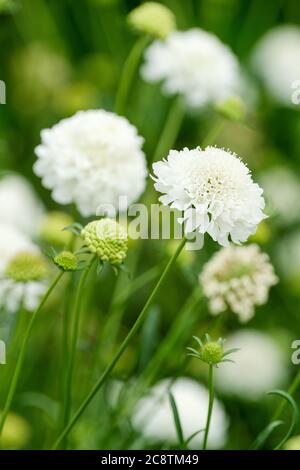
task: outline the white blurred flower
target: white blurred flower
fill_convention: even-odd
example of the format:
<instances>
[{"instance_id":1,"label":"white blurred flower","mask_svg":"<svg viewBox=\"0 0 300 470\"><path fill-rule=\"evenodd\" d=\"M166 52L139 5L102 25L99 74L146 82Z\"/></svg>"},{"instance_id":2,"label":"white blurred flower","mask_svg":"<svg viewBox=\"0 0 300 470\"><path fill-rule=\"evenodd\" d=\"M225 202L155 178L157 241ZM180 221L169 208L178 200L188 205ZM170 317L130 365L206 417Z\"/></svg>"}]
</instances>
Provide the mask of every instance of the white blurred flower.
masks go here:
<instances>
[{"instance_id":1,"label":"white blurred flower","mask_svg":"<svg viewBox=\"0 0 300 470\"><path fill-rule=\"evenodd\" d=\"M300 45L300 27L291 25L284 25L272 29L265 34L259 41L254 51L252 60L254 68L262 80L265 86L276 101L282 105L287 106L293 106L292 99L293 90L292 86L294 82L300 79L300 57L299 53Z\"/></svg>"},{"instance_id":2,"label":"white blurred flower","mask_svg":"<svg viewBox=\"0 0 300 470\"><path fill-rule=\"evenodd\" d=\"M212 314L216 315L228 309L237 314L241 322L247 322L253 317L256 305L261 305L267 302L270 287L278 282L272 265L267 254L261 252L257 245L251 245L239 247L235 246L230 246L222 249L218 252L204 265L203 270L199 276L199 281L203 287L203 291L209 300L209 307Z\"/></svg>"},{"instance_id":3,"label":"white blurred flower","mask_svg":"<svg viewBox=\"0 0 300 470\"><path fill-rule=\"evenodd\" d=\"M187 31L176 31L170 34L165 41L154 41L147 49L145 53L145 63L140 71L145 81L154 82L163 81L163 91L170 96L178 93L183 95L188 105L192 107L200 107L210 103L216 103L239 93L240 77L238 61L230 49L212 34L200 29L195 28Z\"/></svg>"},{"instance_id":4,"label":"white blurred flower","mask_svg":"<svg viewBox=\"0 0 300 470\"><path fill-rule=\"evenodd\" d=\"M247 329L238 331L230 336L226 341L227 348L240 348L235 358L235 364L221 364L215 376L216 386L223 393L235 395L248 400L256 400L263 396L266 392L275 387L281 386L284 382L286 378L287 371L282 354L277 344L269 335L250 329Z\"/></svg>"},{"instance_id":5,"label":"white blurred flower","mask_svg":"<svg viewBox=\"0 0 300 470\"><path fill-rule=\"evenodd\" d=\"M300 181L296 174L287 168L285 167L275 167L265 172L260 176L260 181L264 189L266 200L275 217L278 217L279 222L284 225L292 223L300 219L300 208L299 204L300 196Z\"/></svg>"},{"instance_id":6,"label":"white blurred flower","mask_svg":"<svg viewBox=\"0 0 300 470\"><path fill-rule=\"evenodd\" d=\"M183 218L178 220L185 225L185 233L190 233L196 230L201 234L207 233L221 245L225 246L229 244L228 236L235 243L245 242L251 234L255 233L257 225L265 216L263 212L264 206L263 191L252 179L249 169L235 154L216 147L207 147L204 151L199 148L191 150L186 148L181 151L171 150L167 159L153 164L155 187L157 191L163 193L159 200L165 205L169 205L173 208L183 211Z\"/></svg>"},{"instance_id":7,"label":"white blurred flower","mask_svg":"<svg viewBox=\"0 0 300 470\"><path fill-rule=\"evenodd\" d=\"M17 282L14 280L6 278L0 278L0 309L3 309L10 313L16 313L22 305L27 311L31 312L35 310L38 306L42 297L45 293L48 286L44 281Z\"/></svg>"},{"instance_id":8,"label":"white blurred flower","mask_svg":"<svg viewBox=\"0 0 300 470\"><path fill-rule=\"evenodd\" d=\"M30 183L26 179L19 175L13 174L8 174L0 179L0 222L10 224L22 232L29 236L33 236L37 234L39 225L44 214L44 210L42 204L38 199Z\"/></svg>"},{"instance_id":9,"label":"white blurred flower","mask_svg":"<svg viewBox=\"0 0 300 470\"><path fill-rule=\"evenodd\" d=\"M151 442L167 442L173 445L178 445L178 439L172 411L168 396L168 390L171 383L170 379L164 379L150 390L150 394L139 401L134 412L132 421L135 428L142 433L147 440ZM183 377L176 380L171 386L171 391L175 399L182 426L185 440L187 439L194 433L204 428L205 429L209 396L207 389L192 379ZM217 399L215 399L208 439L208 448L219 448L223 447L226 441L226 434L228 426L228 420L222 405ZM198 450L203 439L203 432L193 438L190 442L189 447Z\"/></svg>"},{"instance_id":10,"label":"white blurred flower","mask_svg":"<svg viewBox=\"0 0 300 470\"><path fill-rule=\"evenodd\" d=\"M14 227L8 224L5 224L0 221L0 275L4 271L7 264L18 252L25 251L30 251L37 252L38 248L22 233L20 232Z\"/></svg>"},{"instance_id":11,"label":"white blurred flower","mask_svg":"<svg viewBox=\"0 0 300 470\"><path fill-rule=\"evenodd\" d=\"M74 202L83 216L95 215L99 206L105 204L111 204L117 208L119 196L126 196L129 204L139 198L145 187L146 169L145 156L141 149L143 138L138 136L136 128L129 123L127 119L103 110L80 111L70 118L61 121L50 129L46 129L41 132L42 143L35 149L38 159L34 166L35 173L42 178L42 182L45 187L52 190L52 196L55 201L62 204L68 204Z\"/></svg>"}]
</instances>

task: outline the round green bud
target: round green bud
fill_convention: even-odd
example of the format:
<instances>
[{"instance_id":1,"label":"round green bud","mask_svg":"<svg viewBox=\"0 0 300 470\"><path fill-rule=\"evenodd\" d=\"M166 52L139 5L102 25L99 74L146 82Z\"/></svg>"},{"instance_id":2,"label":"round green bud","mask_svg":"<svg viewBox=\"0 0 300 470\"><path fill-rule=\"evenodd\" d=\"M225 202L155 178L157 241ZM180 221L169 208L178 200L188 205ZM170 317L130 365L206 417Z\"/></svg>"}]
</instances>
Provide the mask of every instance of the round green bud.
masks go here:
<instances>
[{"instance_id":1,"label":"round green bud","mask_svg":"<svg viewBox=\"0 0 300 470\"><path fill-rule=\"evenodd\" d=\"M125 258L126 258L128 246L128 235L126 230L119 223L112 219L108 218L93 221L86 225L82 230L81 235L89 251L96 254L102 262L107 262L116 266L121 265Z\"/></svg>"},{"instance_id":2,"label":"round green bud","mask_svg":"<svg viewBox=\"0 0 300 470\"><path fill-rule=\"evenodd\" d=\"M51 245L61 246L61 247L65 246L69 243L72 236L70 232L62 230L66 227L69 226L74 222L71 216L63 212L57 211L53 211L48 213L42 223L40 231L40 235L42 240Z\"/></svg>"},{"instance_id":3,"label":"round green bud","mask_svg":"<svg viewBox=\"0 0 300 470\"><path fill-rule=\"evenodd\" d=\"M48 267L46 262L43 256L38 253L28 252L20 252L12 258L8 264L5 272L6 276L16 281L20 282L24 282L41 280L46 278L48 274Z\"/></svg>"},{"instance_id":4,"label":"round green bud","mask_svg":"<svg viewBox=\"0 0 300 470\"><path fill-rule=\"evenodd\" d=\"M221 344L217 342L207 342L203 347L200 354L202 360L207 363L210 364L214 365L219 363L222 359L223 355L223 348Z\"/></svg>"},{"instance_id":5,"label":"round green bud","mask_svg":"<svg viewBox=\"0 0 300 470\"><path fill-rule=\"evenodd\" d=\"M222 102L217 104L216 108L219 113L226 118L232 121L237 121L235 122L242 121L244 118L246 113L244 104L240 98L236 97L233 96Z\"/></svg>"},{"instance_id":6,"label":"round green bud","mask_svg":"<svg viewBox=\"0 0 300 470\"><path fill-rule=\"evenodd\" d=\"M300 450L300 435L298 435L291 438L286 442L284 446L284 450Z\"/></svg>"},{"instance_id":7,"label":"round green bud","mask_svg":"<svg viewBox=\"0 0 300 470\"><path fill-rule=\"evenodd\" d=\"M2 448L7 449L19 449L24 448L27 444L29 440L31 432L30 426L26 420L13 412L10 412L7 417L5 423L2 433L1 440Z\"/></svg>"},{"instance_id":8,"label":"round green bud","mask_svg":"<svg viewBox=\"0 0 300 470\"><path fill-rule=\"evenodd\" d=\"M141 33L147 34L155 38L162 39L166 38L170 33L176 29L176 22L175 15L164 5L154 2L145 2L130 12L128 16L128 23L132 28Z\"/></svg>"},{"instance_id":9,"label":"round green bud","mask_svg":"<svg viewBox=\"0 0 300 470\"><path fill-rule=\"evenodd\" d=\"M77 269L78 265L76 255L69 251L62 251L53 258L53 260L57 267L63 271L74 271Z\"/></svg>"}]
</instances>

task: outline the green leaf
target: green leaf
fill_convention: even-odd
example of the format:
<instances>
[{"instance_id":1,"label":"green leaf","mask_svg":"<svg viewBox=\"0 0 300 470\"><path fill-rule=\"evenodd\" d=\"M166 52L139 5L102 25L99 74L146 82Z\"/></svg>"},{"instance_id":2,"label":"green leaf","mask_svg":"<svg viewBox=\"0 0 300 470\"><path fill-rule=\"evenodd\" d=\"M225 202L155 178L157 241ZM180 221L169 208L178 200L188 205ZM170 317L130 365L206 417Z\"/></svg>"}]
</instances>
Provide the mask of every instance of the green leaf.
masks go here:
<instances>
[{"instance_id":1,"label":"green leaf","mask_svg":"<svg viewBox=\"0 0 300 470\"><path fill-rule=\"evenodd\" d=\"M201 340L197 336L193 336L193 337L197 342L199 344L200 348L203 348L203 344Z\"/></svg>"},{"instance_id":2,"label":"green leaf","mask_svg":"<svg viewBox=\"0 0 300 470\"><path fill-rule=\"evenodd\" d=\"M260 449L265 443L270 436L276 428L283 424L283 421L273 421L262 431L260 433L256 439L251 447L251 449L256 450Z\"/></svg>"},{"instance_id":3,"label":"green leaf","mask_svg":"<svg viewBox=\"0 0 300 470\"><path fill-rule=\"evenodd\" d=\"M173 415L175 427L176 427L177 434L180 447L181 450L186 448L185 447L185 442L182 428L178 411L174 396L173 395L171 391L169 389L168 394L170 403Z\"/></svg>"},{"instance_id":4,"label":"green leaf","mask_svg":"<svg viewBox=\"0 0 300 470\"><path fill-rule=\"evenodd\" d=\"M187 440L185 442L185 447L187 447L191 440L195 437L202 432L206 431L205 430L205 428L204 428L200 430L195 432L189 436Z\"/></svg>"}]
</instances>

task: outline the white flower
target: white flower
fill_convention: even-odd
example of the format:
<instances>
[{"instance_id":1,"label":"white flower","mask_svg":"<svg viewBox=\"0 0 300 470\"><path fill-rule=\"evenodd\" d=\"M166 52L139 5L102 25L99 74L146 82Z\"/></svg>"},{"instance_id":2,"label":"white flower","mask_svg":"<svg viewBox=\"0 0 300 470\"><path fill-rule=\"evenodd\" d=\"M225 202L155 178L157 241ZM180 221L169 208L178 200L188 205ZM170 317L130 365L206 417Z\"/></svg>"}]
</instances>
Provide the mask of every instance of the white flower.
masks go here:
<instances>
[{"instance_id":1,"label":"white flower","mask_svg":"<svg viewBox=\"0 0 300 470\"><path fill-rule=\"evenodd\" d=\"M25 251L32 251L36 252L38 249L27 237L20 232L14 227L10 225L6 224L0 222L0 275L4 271L7 264L18 252Z\"/></svg>"},{"instance_id":2,"label":"white flower","mask_svg":"<svg viewBox=\"0 0 300 470\"><path fill-rule=\"evenodd\" d=\"M243 242L256 231L257 224L266 217L263 212L264 207L263 190L253 182L250 171L235 154L216 147L207 147L204 151L199 148L192 150L186 148L181 151L171 150L167 159L153 164L155 187L157 191L163 193L159 200L165 205L169 205L173 208L183 211L183 218L178 220L185 225L185 233L190 233L196 230L203 235L207 233L221 245L227 246L229 242L228 237L235 243Z\"/></svg>"},{"instance_id":3,"label":"white flower","mask_svg":"<svg viewBox=\"0 0 300 470\"><path fill-rule=\"evenodd\" d=\"M16 313L22 305L26 310L31 312L35 310L38 306L42 297L45 293L48 285L43 281L15 282L15 280L4 278L0 278L0 308L10 313Z\"/></svg>"},{"instance_id":4,"label":"white flower","mask_svg":"<svg viewBox=\"0 0 300 470\"><path fill-rule=\"evenodd\" d=\"M292 87L294 82L300 80L300 57L299 53L300 45L300 27L291 25L287 25L274 28L267 32L260 40L255 48L253 56L253 64L255 69L267 88L269 92L278 103L287 106L293 106L292 97L293 89Z\"/></svg>"},{"instance_id":5,"label":"white flower","mask_svg":"<svg viewBox=\"0 0 300 470\"><path fill-rule=\"evenodd\" d=\"M168 389L171 386L171 391L175 399L182 426L185 440L187 439L194 433L205 428L208 404L208 392L206 388L190 378L186 378L182 377L177 379L172 385L170 379L166 379L161 381L150 390L150 394L139 401L134 412L132 421L135 428L141 432L148 441L155 442L167 442L173 445L178 445L178 439L171 407L168 396ZM208 444L208 448L221 448L225 443L228 424L228 420L222 404L215 398L212 416L211 426L209 431ZM198 450L203 439L203 433L199 433L189 442L189 447Z\"/></svg>"},{"instance_id":6,"label":"white flower","mask_svg":"<svg viewBox=\"0 0 300 470\"><path fill-rule=\"evenodd\" d=\"M9 174L0 179L0 222L10 224L29 236L35 236L38 232L39 225L44 214L44 210L40 201L39 201L30 184L26 179L19 175L13 174Z\"/></svg>"},{"instance_id":7,"label":"white flower","mask_svg":"<svg viewBox=\"0 0 300 470\"><path fill-rule=\"evenodd\" d=\"M242 247L232 246L223 248L218 252L205 264L202 272L199 277L200 283L202 284L204 294L209 298L209 307L212 314L216 315L228 309L237 314L241 322L247 322L253 317L256 305L261 305L267 302L270 287L278 282L271 263L267 254L261 252L257 245L251 245Z\"/></svg>"},{"instance_id":8,"label":"white flower","mask_svg":"<svg viewBox=\"0 0 300 470\"><path fill-rule=\"evenodd\" d=\"M125 118L103 110L80 111L70 118L61 121L50 129L46 129L41 132L42 143L35 149L38 159L34 166L35 173L42 177L43 186L52 190L52 196L55 201L62 204L68 204L74 202L83 216L95 215L100 205L111 204L117 208L119 196L126 196L129 204L138 198L145 188L146 169L145 156L141 149L143 138L138 136L136 128L129 123Z\"/></svg>"},{"instance_id":9,"label":"white flower","mask_svg":"<svg viewBox=\"0 0 300 470\"><path fill-rule=\"evenodd\" d=\"M300 209L299 205L300 195L300 181L297 175L286 167L280 167L278 166L264 172L259 179L264 188L267 203L277 219L282 225L290 224L300 219Z\"/></svg>"},{"instance_id":10,"label":"white flower","mask_svg":"<svg viewBox=\"0 0 300 470\"><path fill-rule=\"evenodd\" d=\"M192 107L200 107L210 103L216 103L239 93L240 79L238 62L231 50L226 46L214 35L200 29L195 28L184 32L176 31L170 34L165 41L156 41L149 46L145 53L145 63L141 70L142 75L145 80L151 82L163 81L163 91L170 96L178 93L183 95L188 105Z\"/></svg>"},{"instance_id":11,"label":"white flower","mask_svg":"<svg viewBox=\"0 0 300 470\"><path fill-rule=\"evenodd\" d=\"M235 395L247 400L256 400L261 397L268 391L275 387L282 386L286 378L286 368L281 351L275 341L268 335L254 330L246 329L235 333L227 339L226 344L227 348L240 348L235 358L235 364L221 364L215 376L216 384L217 388L224 393Z\"/></svg>"}]
</instances>

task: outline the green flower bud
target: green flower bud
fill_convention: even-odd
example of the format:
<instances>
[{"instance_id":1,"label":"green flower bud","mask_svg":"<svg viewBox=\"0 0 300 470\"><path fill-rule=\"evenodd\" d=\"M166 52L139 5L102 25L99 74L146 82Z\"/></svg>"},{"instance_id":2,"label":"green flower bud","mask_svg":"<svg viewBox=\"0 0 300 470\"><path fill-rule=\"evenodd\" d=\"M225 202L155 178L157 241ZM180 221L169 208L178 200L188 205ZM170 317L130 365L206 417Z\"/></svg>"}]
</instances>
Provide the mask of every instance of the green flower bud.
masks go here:
<instances>
[{"instance_id":1,"label":"green flower bud","mask_svg":"<svg viewBox=\"0 0 300 470\"><path fill-rule=\"evenodd\" d=\"M222 360L223 354L223 348L221 343L211 341L204 344L200 354L202 361L213 365L217 364Z\"/></svg>"},{"instance_id":2,"label":"green flower bud","mask_svg":"<svg viewBox=\"0 0 300 470\"><path fill-rule=\"evenodd\" d=\"M78 264L76 256L72 252L68 251L62 251L53 258L53 260L57 267L63 271L73 271L77 270Z\"/></svg>"},{"instance_id":3,"label":"green flower bud","mask_svg":"<svg viewBox=\"0 0 300 470\"><path fill-rule=\"evenodd\" d=\"M71 216L63 212L57 211L53 211L48 213L41 225L40 234L42 240L51 245L62 246L66 246L69 242L72 236L71 232L63 231L64 228L71 225L74 222Z\"/></svg>"},{"instance_id":4,"label":"green flower bud","mask_svg":"<svg viewBox=\"0 0 300 470\"><path fill-rule=\"evenodd\" d=\"M146 2L131 11L128 17L128 23L132 28L141 33L148 34L154 38L163 39L167 37L170 33L176 29L176 20L174 14L164 5L154 2Z\"/></svg>"},{"instance_id":5,"label":"green flower bud","mask_svg":"<svg viewBox=\"0 0 300 470\"><path fill-rule=\"evenodd\" d=\"M20 449L25 447L29 440L31 432L30 427L26 420L20 416L12 412L10 412L7 417L2 433L1 440L2 448L7 449Z\"/></svg>"},{"instance_id":6,"label":"green flower bud","mask_svg":"<svg viewBox=\"0 0 300 470\"><path fill-rule=\"evenodd\" d=\"M87 247L91 253L95 253L102 262L107 262L116 266L121 265L125 258L126 258L128 246L128 238L127 231L118 223L114 220L109 218L105 218L99 220L93 221L86 225L82 230L81 235Z\"/></svg>"},{"instance_id":7,"label":"green flower bud","mask_svg":"<svg viewBox=\"0 0 300 470\"><path fill-rule=\"evenodd\" d=\"M6 276L16 281L21 282L36 281L41 280L46 278L48 274L48 267L44 258L39 253L27 252L20 252L12 258L8 264L5 272Z\"/></svg>"},{"instance_id":8,"label":"green flower bud","mask_svg":"<svg viewBox=\"0 0 300 470\"><path fill-rule=\"evenodd\" d=\"M243 120L245 116L245 108L244 104L240 98L236 97L232 97L220 103L216 106L217 111L223 116L229 120L238 122Z\"/></svg>"}]
</instances>

